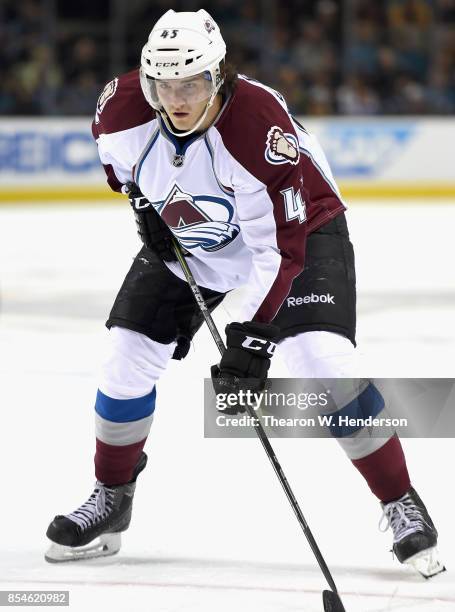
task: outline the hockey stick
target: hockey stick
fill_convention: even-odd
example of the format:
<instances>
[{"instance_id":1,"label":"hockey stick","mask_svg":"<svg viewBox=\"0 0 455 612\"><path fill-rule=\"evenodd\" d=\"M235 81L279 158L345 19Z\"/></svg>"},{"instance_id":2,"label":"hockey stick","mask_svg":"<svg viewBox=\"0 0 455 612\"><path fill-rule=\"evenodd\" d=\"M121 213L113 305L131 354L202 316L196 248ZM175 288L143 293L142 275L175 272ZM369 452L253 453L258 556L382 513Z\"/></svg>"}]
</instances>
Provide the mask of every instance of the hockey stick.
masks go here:
<instances>
[{"instance_id":1,"label":"hockey stick","mask_svg":"<svg viewBox=\"0 0 455 612\"><path fill-rule=\"evenodd\" d=\"M331 590L323 590L323 603L325 612L345 612L344 608L336 587L334 580L302 512L267 436L259 420L255 414L253 406L247 404L246 408L257 434L290 503L292 508ZM173 246L175 254L204 319L222 356L226 350L224 343L211 315L206 303L183 254L180 246L176 239L173 239Z\"/></svg>"}]
</instances>

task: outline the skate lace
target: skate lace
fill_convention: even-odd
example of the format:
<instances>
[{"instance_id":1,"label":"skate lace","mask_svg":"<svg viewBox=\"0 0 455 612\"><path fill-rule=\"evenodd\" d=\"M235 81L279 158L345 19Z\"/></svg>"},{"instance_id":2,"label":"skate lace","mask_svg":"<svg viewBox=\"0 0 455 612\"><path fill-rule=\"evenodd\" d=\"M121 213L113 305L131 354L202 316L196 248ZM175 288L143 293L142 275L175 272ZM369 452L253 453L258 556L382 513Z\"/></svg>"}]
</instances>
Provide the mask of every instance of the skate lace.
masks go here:
<instances>
[{"instance_id":1,"label":"skate lace","mask_svg":"<svg viewBox=\"0 0 455 612\"><path fill-rule=\"evenodd\" d=\"M394 544L411 534L420 531L424 532L424 526L428 524L424 519L420 509L415 504L410 496L407 494L398 500L384 505L383 513L379 522L379 527L380 531L385 532L391 526L394 537Z\"/></svg>"},{"instance_id":2,"label":"skate lace","mask_svg":"<svg viewBox=\"0 0 455 612\"><path fill-rule=\"evenodd\" d=\"M82 531L95 525L109 515L112 509L113 503L114 491L108 487L97 481L93 492L87 501L75 511L66 516L78 525Z\"/></svg>"}]
</instances>

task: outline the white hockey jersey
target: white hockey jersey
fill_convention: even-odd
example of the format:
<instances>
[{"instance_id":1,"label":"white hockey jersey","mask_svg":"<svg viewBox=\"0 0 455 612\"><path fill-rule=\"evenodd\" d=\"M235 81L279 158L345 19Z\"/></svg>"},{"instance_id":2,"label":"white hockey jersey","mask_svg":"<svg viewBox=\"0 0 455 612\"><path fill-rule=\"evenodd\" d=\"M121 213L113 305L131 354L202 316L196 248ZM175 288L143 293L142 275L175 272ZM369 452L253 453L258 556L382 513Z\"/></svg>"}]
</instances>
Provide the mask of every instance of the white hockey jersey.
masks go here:
<instances>
[{"instance_id":1,"label":"white hockey jersey","mask_svg":"<svg viewBox=\"0 0 455 612\"><path fill-rule=\"evenodd\" d=\"M144 99L137 69L115 79L106 86L99 99L93 127L93 133L111 188L119 192L127 181L134 180L185 249L193 255L188 262L198 284L222 293L246 284L248 289L240 320L271 321L288 294L293 280L303 269L307 235L342 212L345 208L325 157L318 143L289 113L285 102L280 94L256 81L240 75L234 93L226 100L215 121L206 132L196 134L182 146ZM168 263L170 270L180 278L184 278L178 263Z\"/></svg>"}]
</instances>

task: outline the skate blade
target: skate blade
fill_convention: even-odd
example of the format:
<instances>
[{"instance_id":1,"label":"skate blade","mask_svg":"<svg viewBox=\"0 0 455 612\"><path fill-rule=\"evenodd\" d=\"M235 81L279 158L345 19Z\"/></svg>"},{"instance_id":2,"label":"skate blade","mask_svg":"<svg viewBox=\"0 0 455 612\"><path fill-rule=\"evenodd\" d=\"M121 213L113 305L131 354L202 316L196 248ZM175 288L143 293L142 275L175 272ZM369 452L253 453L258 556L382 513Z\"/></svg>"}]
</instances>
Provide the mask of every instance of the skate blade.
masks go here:
<instances>
[{"instance_id":1,"label":"skate blade","mask_svg":"<svg viewBox=\"0 0 455 612\"><path fill-rule=\"evenodd\" d=\"M56 563L90 559L113 555L119 551L121 546L121 533L113 533L111 534L104 534L99 537L96 542L80 547L73 547L61 545L53 543L45 553L45 560L51 563Z\"/></svg>"},{"instance_id":2,"label":"skate blade","mask_svg":"<svg viewBox=\"0 0 455 612\"><path fill-rule=\"evenodd\" d=\"M446 570L445 566L443 566L439 559L436 547L434 547L420 552L406 560L406 563L411 566L426 579L430 578Z\"/></svg>"}]
</instances>

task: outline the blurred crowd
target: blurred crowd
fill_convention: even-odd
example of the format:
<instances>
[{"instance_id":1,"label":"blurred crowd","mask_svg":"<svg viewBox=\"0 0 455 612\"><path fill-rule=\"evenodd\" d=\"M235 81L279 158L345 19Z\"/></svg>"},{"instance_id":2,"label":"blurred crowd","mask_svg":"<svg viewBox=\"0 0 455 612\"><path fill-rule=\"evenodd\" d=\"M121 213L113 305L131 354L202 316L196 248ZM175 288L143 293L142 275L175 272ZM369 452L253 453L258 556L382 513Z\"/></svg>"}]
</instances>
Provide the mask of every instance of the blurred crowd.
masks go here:
<instances>
[{"instance_id":1,"label":"blurred crowd","mask_svg":"<svg viewBox=\"0 0 455 612\"><path fill-rule=\"evenodd\" d=\"M455 112L455 0L337 0L206 0L196 3L191 0L132 0L128 2L88 0L69 3L64 0L0 0L0 40L2 51L0 58L0 115L92 115L101 87L118 72L137 67L141 49L154 22L166 9L185 10L207 9L219 23L228 46L228 59L241 72L269 84L284 95L292 112L306 115L449 114Z\"/></svg>"}]
</instances>

